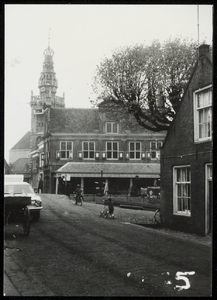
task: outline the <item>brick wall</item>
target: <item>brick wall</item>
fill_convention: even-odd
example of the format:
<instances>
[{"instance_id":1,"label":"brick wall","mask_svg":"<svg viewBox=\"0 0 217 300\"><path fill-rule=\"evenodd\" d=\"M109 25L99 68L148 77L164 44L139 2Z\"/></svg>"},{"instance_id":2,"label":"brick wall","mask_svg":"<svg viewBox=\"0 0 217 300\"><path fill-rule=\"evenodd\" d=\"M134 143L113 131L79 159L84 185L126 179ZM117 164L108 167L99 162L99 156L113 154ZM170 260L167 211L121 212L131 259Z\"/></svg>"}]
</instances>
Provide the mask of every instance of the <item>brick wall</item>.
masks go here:
<instances>
[{"instance_id":1,"label":"brick wall","mask_svg":"<svg viewBox=\"0 0 217 300\"><path fill-rule=\"evenodd\" d=\"M186 91L182 103L174 121L168 133L162 150L161 151L161 212L164 224L171 227L176 227L184 231L195 232L195 233L204 234L205 218L205 164L212 162L212 142L205 142L197 144L194 141L194 125L193 102L193 92L212 83L212 67L210 63L207 59L203 58L203 59L196 68L187 90ZM183 166L185 165L190 165L191 171L191 217L173 215L173 166Z\"/></svg>"}]
</instances>

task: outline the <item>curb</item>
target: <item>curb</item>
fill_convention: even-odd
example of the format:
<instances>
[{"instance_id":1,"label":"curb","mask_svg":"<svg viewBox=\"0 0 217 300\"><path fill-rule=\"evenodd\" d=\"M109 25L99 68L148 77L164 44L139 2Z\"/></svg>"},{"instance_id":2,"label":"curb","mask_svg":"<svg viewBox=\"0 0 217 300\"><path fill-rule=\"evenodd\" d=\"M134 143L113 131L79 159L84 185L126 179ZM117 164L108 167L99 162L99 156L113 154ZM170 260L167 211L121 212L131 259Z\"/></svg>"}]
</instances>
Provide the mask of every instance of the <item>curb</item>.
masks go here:
<instances>
[{"instance_id":1,"label":"curb","mask_svg":"<svg viewBox=\"0 0 217 300\"><path fill-rule=\"evenodd\" d=\"M8 252L8 250L4 250L4 280L5 278L4 284L4 288L5 288L4 292L6 296L54 296L54 294L49 290L36 278L31 274L31 275L23 272L18 265L17 265Z\"/></svg>"},{"instance_id":2,"label":"curb","mask_svg":"<svg viewBox=\"0 0 217 300\"><path fill-rule=\"evenodd\" d=\"M11 281L5 272L4 273L4 283L3 292L3 296L20 296L20 295L16 288Z\"/></svg>"}]
</instances>

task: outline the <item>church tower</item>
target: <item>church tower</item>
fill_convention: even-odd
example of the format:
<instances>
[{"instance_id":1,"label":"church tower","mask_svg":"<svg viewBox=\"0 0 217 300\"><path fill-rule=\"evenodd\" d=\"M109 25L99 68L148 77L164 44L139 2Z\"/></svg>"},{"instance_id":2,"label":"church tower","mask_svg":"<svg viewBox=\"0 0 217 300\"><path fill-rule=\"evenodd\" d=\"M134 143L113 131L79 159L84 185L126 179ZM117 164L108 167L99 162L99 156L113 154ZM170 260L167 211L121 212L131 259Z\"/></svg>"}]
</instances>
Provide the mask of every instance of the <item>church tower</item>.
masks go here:
<instances>
[{"instance_id":1,"label":"church tower","mask_svg":"<svg viewBox=\"0 0 217 300\"><path fill-rule=\"evenodd\" d=\"M50 46L50 37L48 41L48 46L44 53L44 59L42 71L39 78L38 85L39 91L39 95L34 96L31 90L31 99L30 103L31 109L31 123L30 146L30 174L31 182L34 187L38 187L38 179L40 174L44 178L44 172L51 172L48 170L43 170L42 166L44 166L44 154L41 153L48 153L48 144L46 140L46 129L48 125L47 117L49 114L50 108L65 108L65 97L63 92L63 97L59 97L56 95L58 84L54 70L54 65L53 60L54 52ZM47 165L46 168L50 168Z\"/></svg>"},{"instance_id":2,"label":"church tower","mask_svg":"<svg viewBox=\"0 0 217 300\"><path fill-rule=\"evenodd\" d=\"M44 53L44 59L42 72L41 72L38 84L39 91L39 95L33 97L33 93L31 90L31 99L30 103L31 109L31 151L34 151L37 147L37 140L39 141L44 134L45 128L44 111L52 107L59 108L65 108L65 97L63 92L63 97L56 96L57 89L58 87L58 83L56 78L56 74L54 71L54 67L53 58L54 52L50 46L50 37L49 39L48 46Z\"/></svg>"}]
</instances>

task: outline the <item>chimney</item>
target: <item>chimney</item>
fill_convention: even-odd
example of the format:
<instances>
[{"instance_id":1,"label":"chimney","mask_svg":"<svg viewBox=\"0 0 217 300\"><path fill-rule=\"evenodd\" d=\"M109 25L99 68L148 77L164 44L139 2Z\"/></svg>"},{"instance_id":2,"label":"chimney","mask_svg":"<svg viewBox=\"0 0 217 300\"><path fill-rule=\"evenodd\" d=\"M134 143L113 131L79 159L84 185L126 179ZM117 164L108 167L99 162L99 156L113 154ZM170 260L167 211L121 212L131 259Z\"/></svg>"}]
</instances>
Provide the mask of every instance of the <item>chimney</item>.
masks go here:
<instances>
[{"instance_id":1,"label":"chimney","mask_svg":"<svg viewBox=\"0 0 217 300\"><path fill-rule=\"evenodd\" d=\"M209 53L209 48L210 46L206 44L203 44L199 46L199 58L200 58L206 54L207 53Z\"/></svg>"}]
</instances>

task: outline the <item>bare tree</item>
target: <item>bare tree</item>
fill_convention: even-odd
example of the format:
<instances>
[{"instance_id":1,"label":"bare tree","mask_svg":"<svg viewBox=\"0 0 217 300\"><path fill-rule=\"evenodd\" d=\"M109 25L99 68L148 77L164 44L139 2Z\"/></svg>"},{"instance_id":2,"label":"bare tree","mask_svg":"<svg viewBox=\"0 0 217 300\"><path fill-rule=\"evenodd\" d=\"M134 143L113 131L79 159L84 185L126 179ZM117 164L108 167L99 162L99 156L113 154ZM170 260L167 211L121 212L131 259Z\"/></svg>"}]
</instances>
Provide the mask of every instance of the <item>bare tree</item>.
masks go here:
<instances>
[{"instance_id":1,"label":"bare tree","mask_svg":"<svg viewBox=\"0 0 217 300\"><path fill-rule=\"evenodd\" d=\"M149 130L156 131L168 130L180 103L185 87L188 82L196 60L196 43L192 41L177 38L173 40L169 39L161 45L158 40L154 41L150 46L138 45L122 48L115 51L111 58L105 58L97 68L93 84L93 88L97 96L97 101L92 101L94 105L99 105L102 101L106 101L113 115L118 112L126 113L134 116L136 120L140 125ZM120 107L119 112L116 106ZM112 103L117 105L111 105Z\"/></svg>"}]
</instances>

